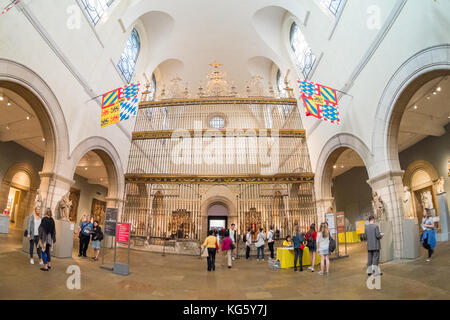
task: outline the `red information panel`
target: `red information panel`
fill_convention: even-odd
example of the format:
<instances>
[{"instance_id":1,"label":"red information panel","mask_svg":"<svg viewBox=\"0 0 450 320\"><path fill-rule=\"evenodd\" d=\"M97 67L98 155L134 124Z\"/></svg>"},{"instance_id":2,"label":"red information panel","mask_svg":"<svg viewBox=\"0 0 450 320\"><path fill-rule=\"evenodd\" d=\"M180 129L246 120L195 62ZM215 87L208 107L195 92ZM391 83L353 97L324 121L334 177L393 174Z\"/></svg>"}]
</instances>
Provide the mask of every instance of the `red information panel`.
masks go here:
<instances>
[{"instance_id":1,"label":"red information panel","mask_svg":"<svg viewBox=\"0 0 450 320\"><path fill-rule=\"evenodd\" d=\"M116 236L116 241L122 243L129 243L130 229L130 224L127 224L117 223Z\"/></svg>"}]
</instances>

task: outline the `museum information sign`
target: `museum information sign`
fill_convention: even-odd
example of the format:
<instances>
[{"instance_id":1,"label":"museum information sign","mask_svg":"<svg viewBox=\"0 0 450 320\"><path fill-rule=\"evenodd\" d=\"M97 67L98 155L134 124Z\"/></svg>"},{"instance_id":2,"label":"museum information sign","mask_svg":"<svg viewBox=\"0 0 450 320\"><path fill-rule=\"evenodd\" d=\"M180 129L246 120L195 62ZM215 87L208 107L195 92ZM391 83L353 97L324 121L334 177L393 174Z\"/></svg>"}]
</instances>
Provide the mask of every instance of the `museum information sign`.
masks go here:
<instances>
[{"instance_id":1,"label":"museum information sign","mask_svg":"<svg viewBox=\"0 0 450 320\"><path fill-rule=\"evenodd\" d=\"M107 208L106 211L105 227L104 228L105 230L105 234L111 236L115 236L116 230L116 226L118 215L118 208Z\"/></svg>"},{"instance_id":2,"label":"museum information sign","mask_svg":"<svg viewBox=\"0 0 450 320\"><path fill-rule=\"evenodd\" d=\"M116 237L116 241L120 243L124 243L128 244L129 243L130 233L130 224L120 223L118 223L117 226Z\"/></svg>"}]
</instances>

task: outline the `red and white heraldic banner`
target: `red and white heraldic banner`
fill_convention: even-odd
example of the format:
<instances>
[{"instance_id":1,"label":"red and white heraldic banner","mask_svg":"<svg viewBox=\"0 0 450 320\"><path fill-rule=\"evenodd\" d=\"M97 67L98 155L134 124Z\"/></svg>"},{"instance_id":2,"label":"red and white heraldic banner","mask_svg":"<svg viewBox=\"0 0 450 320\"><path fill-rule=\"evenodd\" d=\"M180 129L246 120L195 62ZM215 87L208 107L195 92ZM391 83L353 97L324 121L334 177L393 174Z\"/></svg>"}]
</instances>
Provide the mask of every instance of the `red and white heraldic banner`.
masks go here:
<instances>
[{"instance_id":1,"label":"red and white heraldic banner","mask_svg":"<svg viewBox=\"0 0 450 320\"><path fill-rule=\"evenodd\" d=\"M130 238L130 224L127 224L117 223L116 236L116 241L120 243L127 243L128 245Z\"/></svg>"}]
</instances>

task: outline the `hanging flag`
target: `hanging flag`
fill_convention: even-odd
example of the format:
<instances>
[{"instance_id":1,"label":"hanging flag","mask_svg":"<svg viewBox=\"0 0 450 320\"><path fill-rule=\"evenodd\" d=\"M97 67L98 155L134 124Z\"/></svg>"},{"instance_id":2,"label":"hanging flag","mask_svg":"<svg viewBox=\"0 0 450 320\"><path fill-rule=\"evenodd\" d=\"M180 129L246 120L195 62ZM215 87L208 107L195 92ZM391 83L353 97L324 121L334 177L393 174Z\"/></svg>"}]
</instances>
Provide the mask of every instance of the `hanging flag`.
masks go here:
<instances>
[{"instance_id":1,"label":"hanging flag","mask_svg":"<svg viewBox=\"0 0 450 320\"><path fill-rule=\"evenodd\" d=\"M102 95L101 128L105 127L119 122L123 120L127 120L132 116L136 116L137 112L138 100L139 89L140 83L138 82L111 91Z\"/></svg>"},{"instance_id":2,"label":"hanging flag","mask_svg":"<svg viewBox=\"0 0 450 320\"><path fill-rule=\"evenodd\" d=\"M304 103L306 116L313 116L319 119L322 119L326 121L330 121L331 123L340 124L340 121L338 109L338 101L337 97L336 90L329 87L311 82L298 80L303 102Z\"/></svg>"},{"instance_id":3,"label":"hanging flag","mask_svg":"<svg viewBox=\"0 0 450 320\"><path fill-rule=\"evenodd\" d=\"M16 5L20 3L20 1L19 0L15 0L13 1L9 4L2 10L0 15L2 15L6 13Z\"/></svg>"}]
</instances>

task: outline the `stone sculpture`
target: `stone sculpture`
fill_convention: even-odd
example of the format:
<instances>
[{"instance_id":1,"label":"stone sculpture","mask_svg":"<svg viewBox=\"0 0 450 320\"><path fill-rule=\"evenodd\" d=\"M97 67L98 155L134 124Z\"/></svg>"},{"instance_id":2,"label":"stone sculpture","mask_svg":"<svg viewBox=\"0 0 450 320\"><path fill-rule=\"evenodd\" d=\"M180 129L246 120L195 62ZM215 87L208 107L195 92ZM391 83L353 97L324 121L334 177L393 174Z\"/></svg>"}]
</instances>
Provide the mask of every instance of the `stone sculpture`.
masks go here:
<instances>
[{"instance_id":1,"label":"stone sculpture","mask_svg":"<svg viewBox=\"0 0 450 320\"><path fill-rule=\"evenodd\" d=\"M433 206L431 192L429 191L425 191L421 193L421 200L423 207L423 208L427 209L431 209L435 208Z\"/></svg>"},{"instance_id":2,"label":"stone sculpture","mask_svg":"<svg viewBox=\"0 0 450 320\"><path fill-rule=\"evenodd\" d=\"M444 178L442 177L440 177L437 182L436 185L436 190L437 194L440 194L445 192L444 187Z\"/></svg>"},{"instance_id":3,"label":"stone sculpture","mask_svg":"<svg viewBox=\"0 0 450 320\"><path fill-rule=\"evenodd\" d=\"M403 205L405 218L411 218L414 216L412 208L411 194L408 187L406 186L404 186Z\"/></svg>"},{"instance_id":4,"label":"stone sculpture","mask_svg":"<svg viewBox=\"0 0 450 320\"><path fill-rule=\"evenodd\" d=\"M66 221L70 221L69 217L70 215L70 211L72 206L72 202L69 197L70 197L70 192L68 192L68 193L64 195L62 199L60 200L59 205L60 216L60 220Z\"/></svg>"},{"instance_id":5,"label":"stone sculpture","mask_svg":"<svg viewBox=\"0 0 450 320\"><path fill-rule=\"evenodd\" d=\"M378 192L373 192L373 196L372 205L374 214L376 219L380 221L385 220L385 207L383 202L381 198L377 193Z\"/></svg>"},{"instance_id":6,"label":"stone sculpture","mask_svg":"<svg viewBox=\"0 0 450 320\"><path fill-rule=\"evenodd\" d=\"M37 207L42 208L42 195L41 197L40 189L38 189L37 192L35 200L35 208Z\"/></svg>"}]
</instances>

